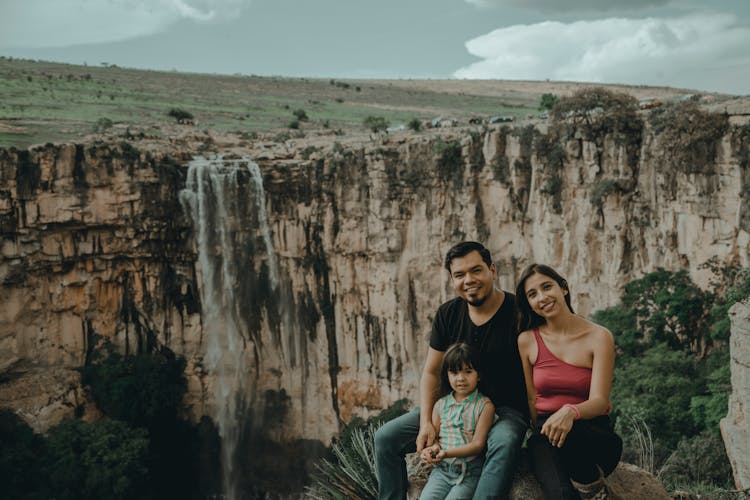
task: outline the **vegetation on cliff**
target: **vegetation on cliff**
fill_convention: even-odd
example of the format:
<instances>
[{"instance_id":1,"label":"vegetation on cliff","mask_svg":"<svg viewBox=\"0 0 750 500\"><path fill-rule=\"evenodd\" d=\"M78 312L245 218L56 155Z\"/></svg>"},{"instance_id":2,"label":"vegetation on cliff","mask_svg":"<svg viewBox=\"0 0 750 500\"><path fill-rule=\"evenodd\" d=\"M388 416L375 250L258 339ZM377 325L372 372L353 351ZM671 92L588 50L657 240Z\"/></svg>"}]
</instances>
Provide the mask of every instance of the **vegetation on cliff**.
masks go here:
<instances>
[{"instance_id":1,"label":"vegetation on cliff","mask_svg":"<svg viewBox=\"0 0 750 500\"><path fill-rule=\"evenodd\" d=\"M71 500L185 498L203 499L221 490L219 474L219 439L216 427L206 418L197 425L192 425L181 417L185 381L183 372L186 362L164 347L154 352L123 356L106 347L93 357L94 362L82 368L83 378L104 418L94 422L85 422L75 418L66 420L49 430L46 436L35 435L23 421L10 411L0 411L0 440L4 443L0 451L0 478L11 498Z\"/></svg>"},{"instance_id":2,"label":"vegetation on cliff","mask_svg":"<svg viewBox=\"0 0 750 500\"><path fill-rule=\"evenodd\" d=\"M719 420L727 414L728 395L731 390L728 351L729 325L727 310L738 300L750 295L750 270L710 264L716 276L711 289L703 290L696 286L684 271L671 272L660 269L628 284L619 305L594 313L594 319L608 327L615 336L618 353L612 396L613 416L626 444L624 458L653 472L669 487L691 490L707 485L714 488L732 488L731 470L719 431Z\"/></svg>"}]
</instances>

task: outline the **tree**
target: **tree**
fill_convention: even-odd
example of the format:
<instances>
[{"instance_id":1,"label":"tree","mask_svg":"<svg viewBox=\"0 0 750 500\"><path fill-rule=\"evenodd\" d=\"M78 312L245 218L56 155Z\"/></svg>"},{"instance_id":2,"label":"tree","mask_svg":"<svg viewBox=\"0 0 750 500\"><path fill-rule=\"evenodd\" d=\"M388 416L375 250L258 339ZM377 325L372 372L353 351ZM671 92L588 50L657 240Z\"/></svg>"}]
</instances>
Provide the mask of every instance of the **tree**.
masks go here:
<instances>
[{"instance_id":1,"label":"tree","mask_svg":"<svg viewBox=\"0 0 750 500\"><path fill-rule=\"evenodd\" d=\"M98 407L108 416L136 426L151 428L176 419L186 387L186 381L183 373L186 363L184 358L178 357L170 350L164 347L152 354L144 353L122 357L119 353L109 353L103 360L83 368L82 382L91 387L93 397Z\"/></svg>"},{"instance_id":2,"label":"tree","mask_svg":"<svg viewBox=\"0 0 750 500\"><path fill-rule=\"evenodd\" d=\"M26 423L11 410L3 408L0 412L0 468L0 483L2 487L2 495L6 498L40 499L49 498L46 477L42 470L45 452L45 444L43 438L35 433Z\"/></svg>"},{"instance_id":3,"label":"tree","mask_svg":"<svg viewBox=\"0 0 750 500\"><path fill-rule=\"evenodd\" d=\"M390 124L384 117L376 116L367 116L363 121L363 125L370 130L375 133L386 130Z\"/></svg>"},{"instance_id":4,"label":"tree","mask_svg":"<svg viewBox=\"0 0 750 500\"><path fill-rule=\"evenodd\" d=\"M559 100L559 98L556 94L546 93L541 96L539 107L540 110L548 110L546 111L552 110Z\"/></svg>"},{"instance_id":5,"label":"tree","mask_svg":"<svg viewBox=\"0 0 750 500\"><path fill-rule=\"evenodd\" d=\"M667 342L672 349L685 349L704 357L711 342L707 320L707 314L710 309L714 299L711 294L702 290L693 283L686 271L671 272L663 269L659 269L626 285L622 301L623 305L634 313L643 339L648 344Z\"/></svg>"},{"instance_id":6,"label":"tree","mask_svg":"<svg viewBox=\"0 0 750 500\"><path fill-rule=\"evenodd\" d=\"M87 423L73 419L65 421L50 430L48 438L49 459L47 469L54 497L63 500L71 500L128 499L141 497L145 489L145 482L148 471L146 465L149 443L146 430L134 429L122 422L111 420L105 420L94 423Z\"/></svg>"}]
</instances>

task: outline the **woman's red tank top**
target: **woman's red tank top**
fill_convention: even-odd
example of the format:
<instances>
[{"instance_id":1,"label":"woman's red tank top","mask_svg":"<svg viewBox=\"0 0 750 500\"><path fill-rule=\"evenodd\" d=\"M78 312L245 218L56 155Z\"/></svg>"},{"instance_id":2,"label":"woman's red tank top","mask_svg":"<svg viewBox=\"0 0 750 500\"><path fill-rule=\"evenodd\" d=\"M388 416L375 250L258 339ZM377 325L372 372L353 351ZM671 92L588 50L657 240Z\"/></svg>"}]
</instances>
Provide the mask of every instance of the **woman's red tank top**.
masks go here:
<instances>
[{"instance_id":1,"label":"woman's red tank top","mask_svg":"<svg viewBox=\"0 0 750 500\"><path fill-rule=\"evenodd\" d=\"M537 342L538 350L537 359L533 366L533 382L536 389L536 408L539 413L553 413L566 404L578 404L588 399L590 390L592 369L575 366L561 360L552 354L545 344L538 329L534 329L534 334Z\"/></svg>"}]
</instances>

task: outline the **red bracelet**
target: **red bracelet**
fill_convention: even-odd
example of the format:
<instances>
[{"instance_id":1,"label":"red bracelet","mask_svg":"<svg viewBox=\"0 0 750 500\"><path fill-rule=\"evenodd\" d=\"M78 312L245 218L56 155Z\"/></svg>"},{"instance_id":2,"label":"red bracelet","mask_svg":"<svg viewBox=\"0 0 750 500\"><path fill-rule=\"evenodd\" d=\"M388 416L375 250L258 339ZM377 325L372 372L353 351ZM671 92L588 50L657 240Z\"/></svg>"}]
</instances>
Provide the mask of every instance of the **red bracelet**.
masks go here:
<instances>
[{"instance_id":1,"label":"red bracelet","mask_svg":"<svg viewBox=\"0 0 750 500\"><path fill-rule=\"evenodd\" d=\"M566 404L562 406L564 407L562 408L570 408L574 411L575 415L574 421L575 420L577 420L581 418L580 412L576 405L570 404Z\"/></svg>"}]
</instances>

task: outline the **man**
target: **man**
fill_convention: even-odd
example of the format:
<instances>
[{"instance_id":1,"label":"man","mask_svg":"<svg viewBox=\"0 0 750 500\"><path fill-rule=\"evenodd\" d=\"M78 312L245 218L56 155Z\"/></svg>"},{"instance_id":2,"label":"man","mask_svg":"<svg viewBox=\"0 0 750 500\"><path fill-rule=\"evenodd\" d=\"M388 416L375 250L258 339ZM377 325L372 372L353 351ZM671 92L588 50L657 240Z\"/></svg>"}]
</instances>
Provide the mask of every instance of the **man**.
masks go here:
<instances>
[{"instance_id":1,"label":"man","mask_svg":"<svg viewBox=\"0 0 750 500\"><path fill-rule=\"evenodd\" d=\"M481 477L474 495L475 499L504 499L508 497L521 446L528 424L528 407L521 361L518 352L515 319L515 295L495 288L496 270L488 250L478 242L461 242L446 253L445 264L457 297L441 305L433 323L429 347L420 383L420 407L385 424L375 435L375 457L380 499L402 499L406 497L408 483L404 454L419 451L435 442L437 431L431 423L432 410L440 392L440 368L445 351L453 343L466 342L478 350L482 369L483 391L493 402L498 418L490 430L487 441L487 451Z\"/></svg>"}]
</instances>

